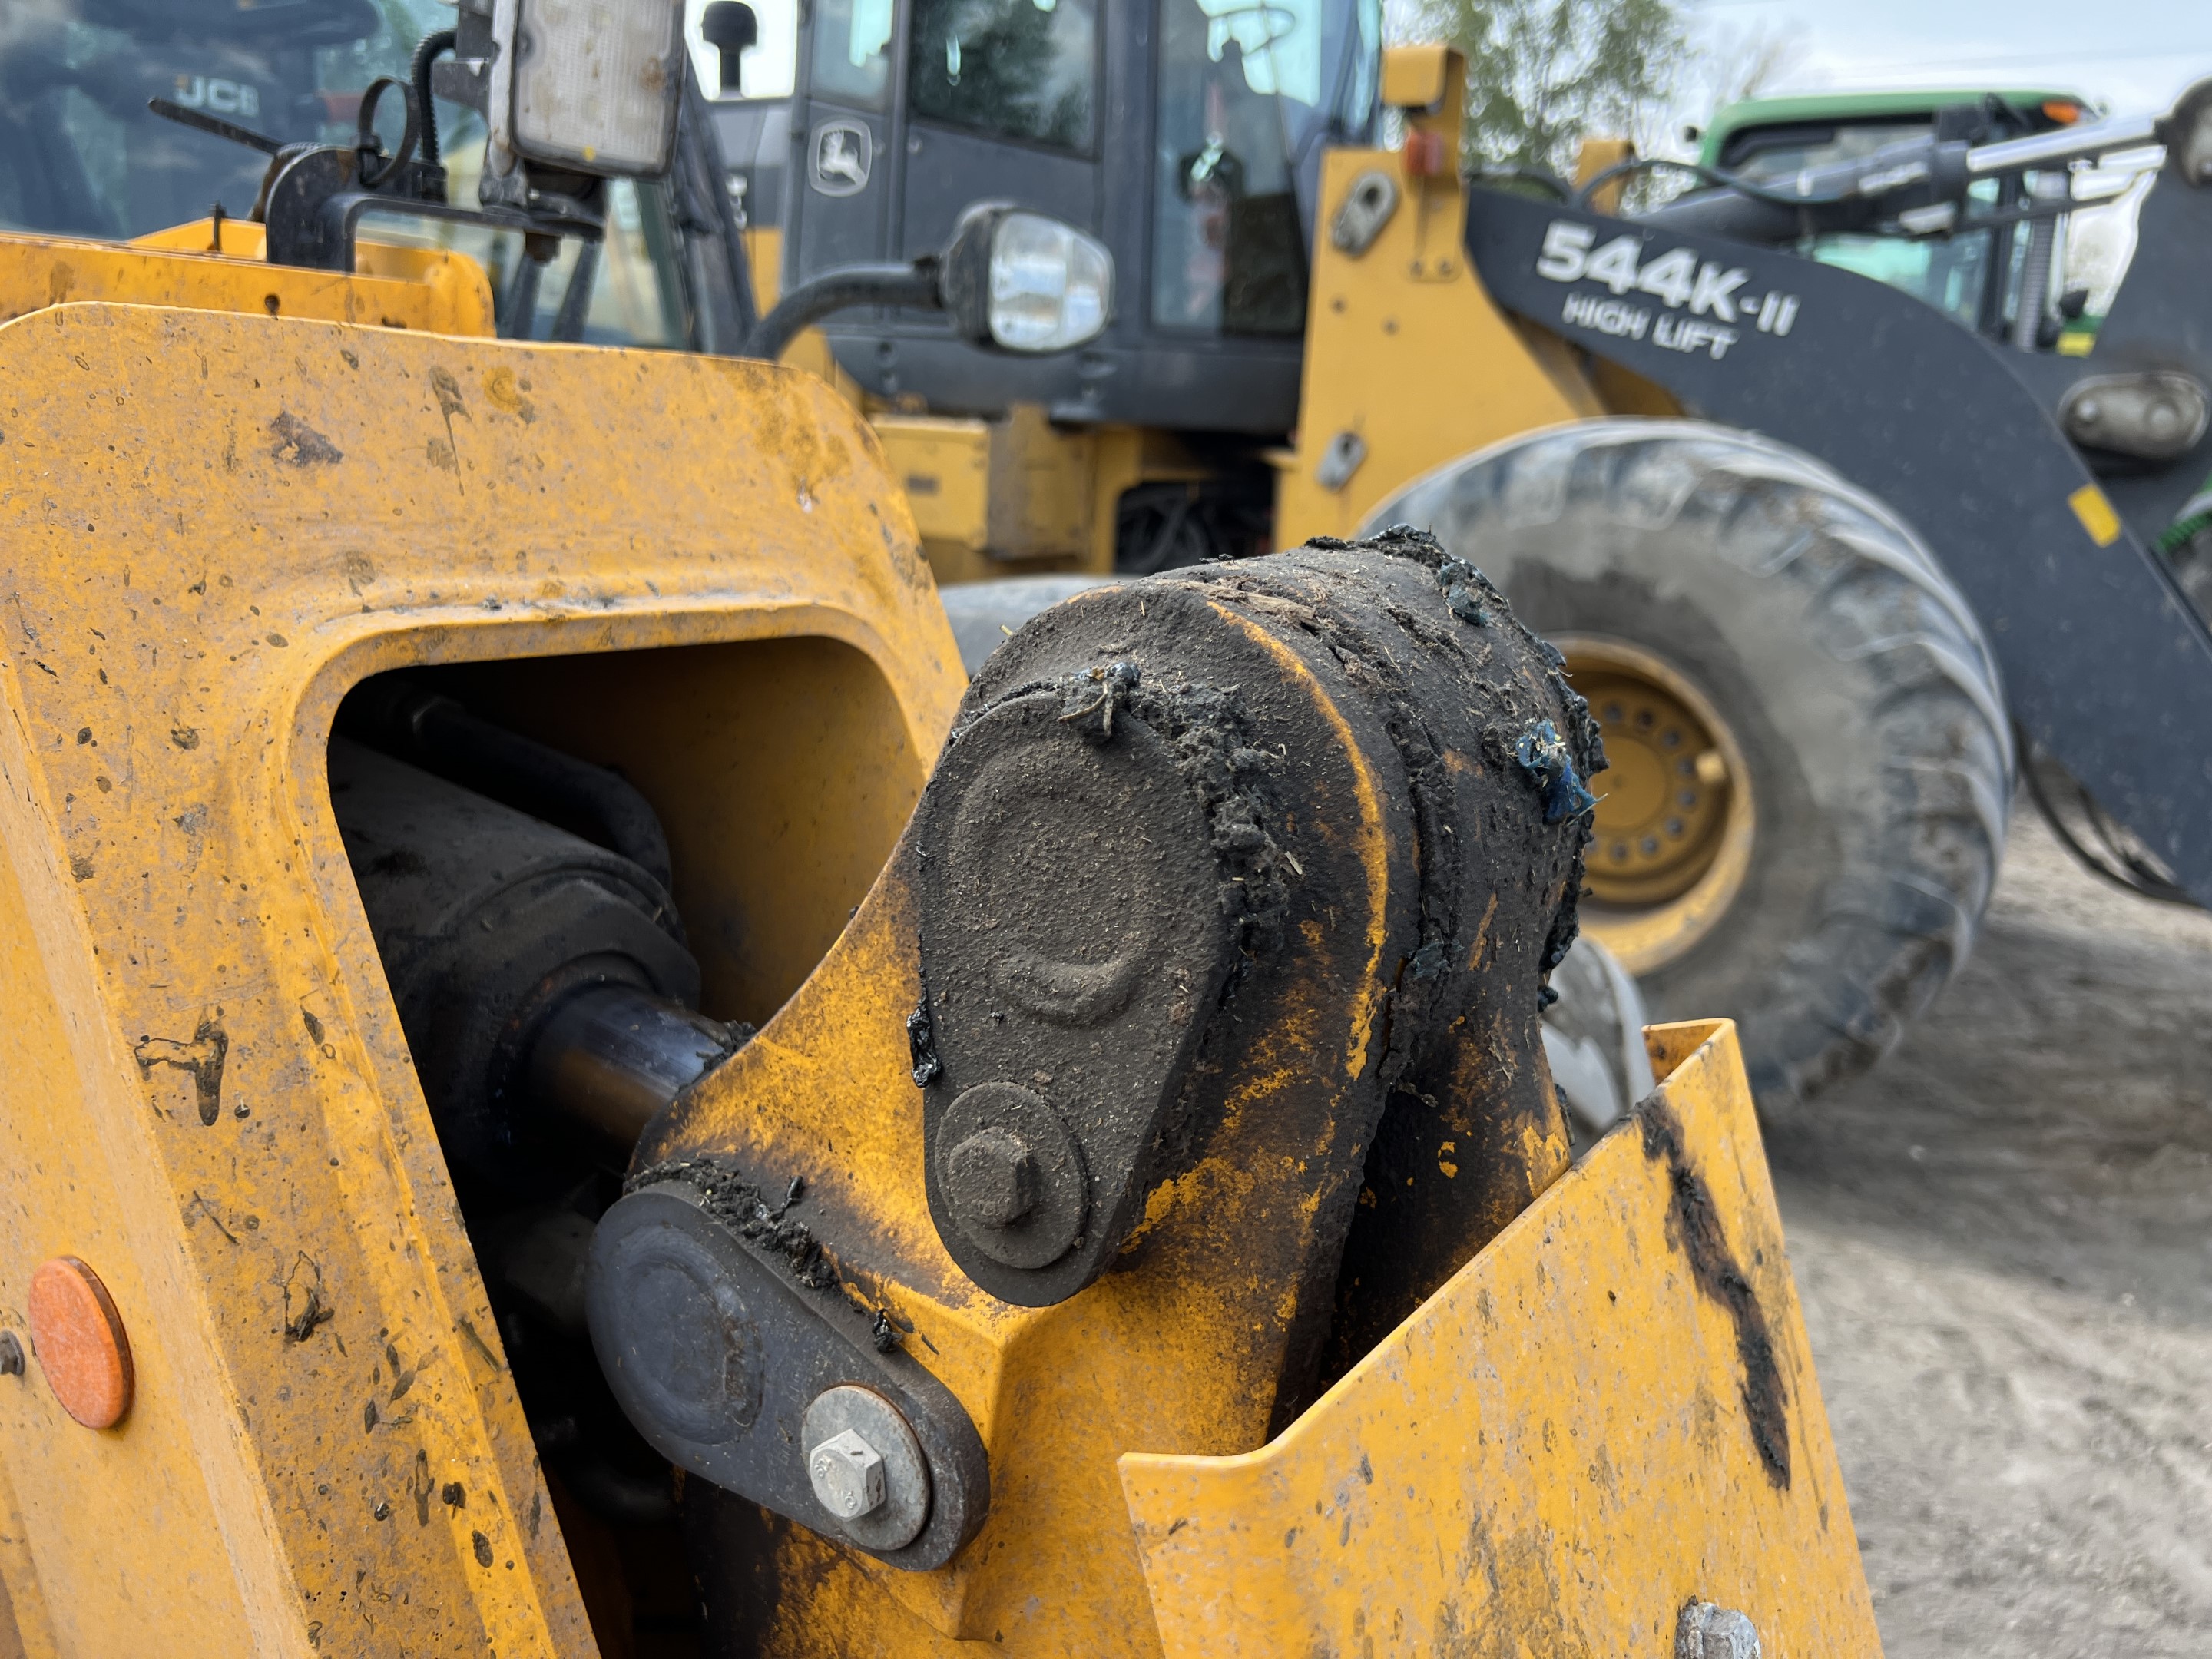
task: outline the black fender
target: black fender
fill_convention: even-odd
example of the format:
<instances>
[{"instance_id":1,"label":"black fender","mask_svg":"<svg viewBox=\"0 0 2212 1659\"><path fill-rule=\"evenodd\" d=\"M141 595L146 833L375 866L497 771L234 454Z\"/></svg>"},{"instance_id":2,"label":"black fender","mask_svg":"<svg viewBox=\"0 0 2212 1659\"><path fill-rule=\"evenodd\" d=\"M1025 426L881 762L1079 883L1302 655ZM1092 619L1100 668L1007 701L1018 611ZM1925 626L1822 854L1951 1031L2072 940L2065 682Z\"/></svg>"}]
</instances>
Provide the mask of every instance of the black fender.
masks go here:
<instances>
[{"instance_id":1,"label":"black fender","mask_svg":"<svg viewBox=\"0 0 2212 1659\"><path fill-rule=\"evenodd\" d=\"M2212 902L2212 634L2001 350L1923 301L1867 277L1790 253L1629 222L1490 189L1468 191L1466 248L1480 279L1501 307L1662 386L1692 414L1762 434L1822 459L1911 526L1966 597L1992 642L2014 719L2166 864L2199 902ZM2169 177L2154 191L2207 195Z\"/></svg>"}]
</instances>

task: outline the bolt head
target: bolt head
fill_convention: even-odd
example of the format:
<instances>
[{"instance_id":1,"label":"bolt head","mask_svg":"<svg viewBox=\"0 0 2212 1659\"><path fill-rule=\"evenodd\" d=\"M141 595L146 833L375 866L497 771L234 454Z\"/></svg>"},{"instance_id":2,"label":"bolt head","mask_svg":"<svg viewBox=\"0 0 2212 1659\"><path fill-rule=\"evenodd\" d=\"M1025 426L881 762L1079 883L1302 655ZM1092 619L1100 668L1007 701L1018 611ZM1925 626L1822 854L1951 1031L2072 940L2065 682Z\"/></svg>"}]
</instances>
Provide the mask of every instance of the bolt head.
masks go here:
<instances>
[{"instance_id":1,"label":"bolt head","mask_svg":"<svg viewBox=\"0 0 2212 1659\"><path fill-rule=\"evenodd\" d=\"M1011 1225L1034 1209L1041 1194L1036 1164L1025 1141L1008 1129L993 1126L976 1131L954 1148L945 1170L950 1198L961 1217L988 1226Z\"/></svg>"},{"instance_id":2,"label":"bolt head","mask_svg":"<svg viewBox=\"0 0 2212 1659\"><path fill-rule=\"evenodd\" d=\"M857 1432L846 1429L816 1446L808 1455L808 1470L813 1492L824 1508L842 1520L851 1521L872 1513L884 1503L886 1490L883 1457Z\"/></svg>"}]
</instances>

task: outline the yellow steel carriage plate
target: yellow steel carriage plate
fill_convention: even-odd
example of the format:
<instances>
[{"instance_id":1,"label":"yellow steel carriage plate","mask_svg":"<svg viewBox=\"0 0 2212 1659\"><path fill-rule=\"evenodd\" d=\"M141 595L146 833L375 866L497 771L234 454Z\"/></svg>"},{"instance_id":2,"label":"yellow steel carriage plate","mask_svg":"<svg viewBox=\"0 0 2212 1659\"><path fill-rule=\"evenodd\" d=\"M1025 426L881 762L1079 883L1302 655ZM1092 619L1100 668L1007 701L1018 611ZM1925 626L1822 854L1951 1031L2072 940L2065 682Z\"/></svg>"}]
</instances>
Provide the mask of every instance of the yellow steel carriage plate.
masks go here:
<instances>
[{"instance_id":1,"label":"yellow steel carriage plate","mask_svg":"<svg viewBox=\"0 0 2212 1659\"><path fill-rule=\"evenodd\" d=\"M1170 1656L1635 1656L1673 1659L1682 1608L1698 1601L1744 1613L1758 1632L1763 1659L1878 1656L1879 1640L1732 1024L1707 1022L1650 1028L1661 1089L1272 1444L1236 1457L1124 1455L1120 1468L1165 1651Z\"/></svg>"}]
</instances>

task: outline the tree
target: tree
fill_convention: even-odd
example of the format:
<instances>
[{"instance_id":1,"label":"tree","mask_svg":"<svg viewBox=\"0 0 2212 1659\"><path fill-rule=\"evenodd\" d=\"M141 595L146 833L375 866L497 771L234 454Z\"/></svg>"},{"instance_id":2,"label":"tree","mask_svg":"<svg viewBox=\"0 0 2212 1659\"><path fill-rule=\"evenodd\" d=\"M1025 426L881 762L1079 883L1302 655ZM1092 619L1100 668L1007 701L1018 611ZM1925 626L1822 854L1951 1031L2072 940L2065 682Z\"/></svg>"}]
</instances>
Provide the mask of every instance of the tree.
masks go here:
<instances>
[{"instance_id":1,"label":"tree","mask_svg":"<svg viewBox=\"0 0 2212 1659\"><path fill-rule=\"evenodd\" d=\"M1804 43L1796 30L1755 24L1741 29L1717 28L1708 33L1698 51L1695 88L1700 119L1731 103L1762 95L1797 68Z\"/></svg>"},{"instance_id":2,"label":"tree","mask_svg":"<svg viewBox=\"0 0 2212 1659\"><path fill-rule=\"evenodd\" d=\"M1582 138L1594 134L1642 136L1672 107L1680 82L1695 58L1677 0L1431 0L1416 15L1421 36L1449 39L1468 60L1468 102L1464 158L1470 166L1534 166L1568 177Z\"/></svg>"}]
</instances>

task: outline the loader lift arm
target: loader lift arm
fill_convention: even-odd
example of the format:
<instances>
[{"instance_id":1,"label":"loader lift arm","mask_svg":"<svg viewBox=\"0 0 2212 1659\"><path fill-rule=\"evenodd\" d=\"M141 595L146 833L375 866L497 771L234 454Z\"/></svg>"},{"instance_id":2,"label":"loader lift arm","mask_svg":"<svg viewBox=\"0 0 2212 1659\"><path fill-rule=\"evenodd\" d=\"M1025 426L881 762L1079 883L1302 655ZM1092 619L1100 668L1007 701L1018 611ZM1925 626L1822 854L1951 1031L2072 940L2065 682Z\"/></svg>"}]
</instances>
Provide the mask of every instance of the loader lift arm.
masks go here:
<instances>
[{"instance_id":1,"label":"loader lift arm","mask_svg":"<svg viewBox=\"0 0 2212 1659\"><path fill-rule=\"evenodd\" d=\"M2144 205L2137 256L2112 311L2113 326L2087 358L2057 361L1996 348L1920 301L1868 278L1782 252L1476 188L1468 190L1466 240L1470 259L1492 295L1510 312L1661 386L1694 415L1759 431L1820 457L1878 497L1936 551L1994 641L2014 718L2203 902L2212 899L2212 734L2196 713L2212 700L2212 635L2148 544L2212 462L2212 437L2202 432L2179 457L2099 477L2053 417L2073 387L2095 376L2162 373L2212 386L2212 343L2180 280L2212 246L2212 195L2196 158L2212 107L2212 88L2187 96L2169 126L2169 161Z\"/></svg>"}]
</instances>

